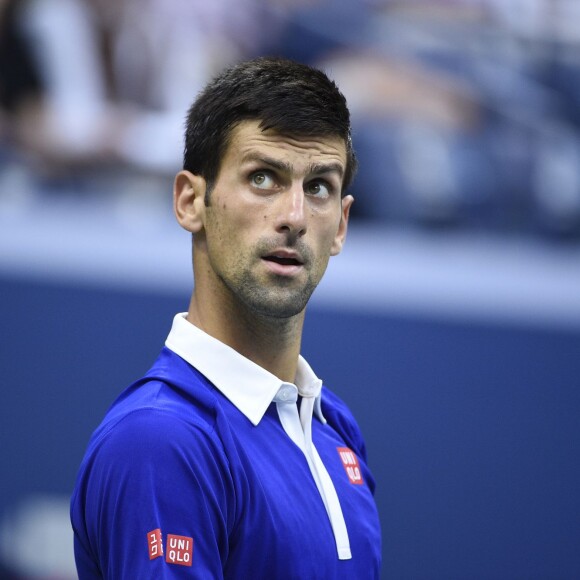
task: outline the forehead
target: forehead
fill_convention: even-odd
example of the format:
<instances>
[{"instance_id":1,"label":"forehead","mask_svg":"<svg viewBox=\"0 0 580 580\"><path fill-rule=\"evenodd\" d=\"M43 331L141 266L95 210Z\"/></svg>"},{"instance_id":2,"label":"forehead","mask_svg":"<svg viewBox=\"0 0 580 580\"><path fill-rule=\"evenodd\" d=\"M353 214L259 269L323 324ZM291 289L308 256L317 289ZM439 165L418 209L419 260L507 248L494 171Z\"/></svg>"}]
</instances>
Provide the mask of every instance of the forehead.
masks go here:
<instances>
[{"instance_id":1,"label":"forehead","mask_svg":"<svg viewBox=\"0 0 580 580\"><path fill-rule=\"evenodd\" d=\"M239 162L255 153L261 153L287 161L292 161L293 165L317 163L327 163L340 164L344 171L347 161L346 146L342 138L335 136L323 136L317 137L284 135L271 130L262 130L259 126L259 121L244 121L236 126L232 131L223 161L231 163Z\"/></svg>"}]
</instances>

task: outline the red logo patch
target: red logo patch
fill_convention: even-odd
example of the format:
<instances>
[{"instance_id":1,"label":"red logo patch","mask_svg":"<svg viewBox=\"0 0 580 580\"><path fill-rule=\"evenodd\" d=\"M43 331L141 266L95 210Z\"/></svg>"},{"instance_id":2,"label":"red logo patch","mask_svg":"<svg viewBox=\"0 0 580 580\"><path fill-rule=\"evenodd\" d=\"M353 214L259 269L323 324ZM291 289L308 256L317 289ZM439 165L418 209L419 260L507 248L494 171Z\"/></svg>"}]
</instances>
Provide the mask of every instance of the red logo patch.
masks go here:
<instances>
[{"instance_id":1,"label":"red logo patch","mask_svg":"<svg viewBox=\"0 0 580 580\"><path fill-rule=\"evenodd\" d=\"M167 536L166 553L166 562L184 566L192 566L193 544L193 538L178 535L168 534Z\"/></svg>"},{"instance_id":2,"label":"red logo patch","mask_svg":"<svg viewBox=\"0 0 580 580\"><path fill-rule=\"evenodd\" d=\"M149 532L147 535L147 539L149 552L149 559L151 560L161 556L163 556L163 551L162 536L161 531L159 528Z\"/></svg>"},{"instance_id":3,"label":"red logo patch","mask_svg":"<svg viewBox=\"0 0 580 580\"><path fill-rule=\"evenodd\" d=\"M339 455L349 479L350 483L360 485L364 484L357 456L347 447L336 447Z\"/></svg>"}]
</instances>

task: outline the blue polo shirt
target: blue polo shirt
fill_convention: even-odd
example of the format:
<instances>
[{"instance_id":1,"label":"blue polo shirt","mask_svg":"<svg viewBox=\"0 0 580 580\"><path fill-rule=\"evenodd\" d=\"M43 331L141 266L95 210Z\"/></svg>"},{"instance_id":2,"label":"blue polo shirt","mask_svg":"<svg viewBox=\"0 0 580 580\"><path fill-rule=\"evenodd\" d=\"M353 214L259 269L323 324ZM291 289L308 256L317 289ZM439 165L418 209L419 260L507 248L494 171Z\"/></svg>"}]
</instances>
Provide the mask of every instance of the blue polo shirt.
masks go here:
<instances>
[{"instance_id":1,"label":"blue polo shirt","mask_svg":"<svg viewBox=\"0 0 580 580\"><path fill-rule=\"evenodd\" d=\"M92 437L79 472L71 503L75 555L79 578L138 579L190 578L289 579L366 579L379 577L381 545L379 520L373 496L375 484L367 465L364 443L358 426L344 403L322 384L301 356L295 384L285 383L194 326L181 314L176 316L164 349L147 375L126 389L114 403Z\"/></svg>"}]
</instances>

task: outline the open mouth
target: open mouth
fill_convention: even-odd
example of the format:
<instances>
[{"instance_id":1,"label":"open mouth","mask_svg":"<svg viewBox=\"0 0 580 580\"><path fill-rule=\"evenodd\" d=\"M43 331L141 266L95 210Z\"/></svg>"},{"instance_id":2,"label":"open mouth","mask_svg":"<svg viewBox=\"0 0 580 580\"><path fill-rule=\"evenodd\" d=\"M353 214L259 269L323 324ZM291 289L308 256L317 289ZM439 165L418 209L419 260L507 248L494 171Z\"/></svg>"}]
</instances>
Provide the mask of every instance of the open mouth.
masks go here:
<instances>
[{"instance_id":1,"label":"open mouth","mask_svg":"<svg viewBox=\"0 0 580 580\"><path fill-rule=\"evenodd\" d=\"M304 264L296 258L292 257L287 257L275 255L268 255L263 258L264 260L280 264L280 265L293 266L300 266Z\"/></svg>"},{"instance_id":2,"label":"open mouth","mask_svg":"<svg viewBox=\"0 0 580 580\"><path fill-rule=\"evenodd\" d=\"M301 255L297 252L290 250L278 249L262 257L263 260L267 267L273 274L284 277L293 277L298 275L303 270L304 262Z\"/></svg>"}]
</instances>

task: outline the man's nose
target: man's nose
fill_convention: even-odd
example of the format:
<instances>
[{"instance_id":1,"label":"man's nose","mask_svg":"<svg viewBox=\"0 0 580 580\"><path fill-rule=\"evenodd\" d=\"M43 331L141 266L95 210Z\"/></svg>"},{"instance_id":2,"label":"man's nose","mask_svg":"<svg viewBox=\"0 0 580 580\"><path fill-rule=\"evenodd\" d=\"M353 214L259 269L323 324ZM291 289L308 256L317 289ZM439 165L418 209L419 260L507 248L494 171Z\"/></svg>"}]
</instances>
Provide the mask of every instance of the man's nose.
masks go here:
<instances>
[{"instance_id":1,"label":"man's nose","mask_svg":"<svg viewBox=\"0 0 580 580\"><path fill-rule=\"evenodd\" d=\"M305 195L302 184L293 184L293 185L282 194L279 199L278 218L277 231L291 234L300 237L306 233L306 218Z\"/></svg>"}]
</instances>

